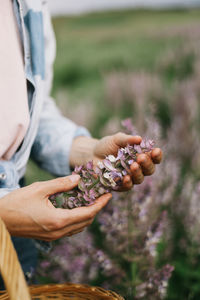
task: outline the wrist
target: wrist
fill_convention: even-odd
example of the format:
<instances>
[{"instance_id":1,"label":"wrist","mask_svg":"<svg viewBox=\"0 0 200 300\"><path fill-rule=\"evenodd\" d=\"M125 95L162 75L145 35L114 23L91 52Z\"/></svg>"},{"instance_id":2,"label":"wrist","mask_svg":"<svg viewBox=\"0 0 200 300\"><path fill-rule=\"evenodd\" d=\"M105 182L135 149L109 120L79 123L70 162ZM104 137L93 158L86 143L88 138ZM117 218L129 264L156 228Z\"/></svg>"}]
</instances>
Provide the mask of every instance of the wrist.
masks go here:
<instances>
[{"instance_id":1,"label":"wrist","mask_svg":"<svg viewBox=\"0 0 200 300\"><path fill-rule=\"evenodd\" d=\"M70 165L73 169L75 166L76 165L81 165L85 164L89 161L93 160L94 152L94 150L99 140L89 137L83 136L79 136L74 139L72 143L69 160L70 161Z\"/></svg>"}]
</instances>

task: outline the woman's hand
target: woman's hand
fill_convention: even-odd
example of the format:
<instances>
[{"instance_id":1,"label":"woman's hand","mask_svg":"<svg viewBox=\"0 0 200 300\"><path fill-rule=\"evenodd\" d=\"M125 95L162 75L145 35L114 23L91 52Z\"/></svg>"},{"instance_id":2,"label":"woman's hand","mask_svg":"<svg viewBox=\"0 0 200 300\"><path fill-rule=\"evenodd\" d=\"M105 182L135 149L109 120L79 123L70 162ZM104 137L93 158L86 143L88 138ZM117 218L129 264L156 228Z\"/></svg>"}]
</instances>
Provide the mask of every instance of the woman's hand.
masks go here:
<instances>
[{"instance_id":1,"label":"woman's hand","mask_svg":"<svg viewBox=\"0 0 200 300\"><path fill-rule=\"evenodd\" d=\"M127 190L131 188L135 184L139 184L143 182L144 176L148 176L153 174L155 170L155 164L160 164L162 157L162 152L160 148L156 148L148 153L138 154L137 158L137 162L135 162L130 166L131 176L126 175L123 180L123 188L120 190ZM118 133L111 136L107 136L99 140L94 149L94 162L104 158L108 155L112 153L115 157L119 149L128 145L140 144L143 139L139 136L135 136L129 135L122 133Z\"/></svg>"},{"instance_id":2,"label":"woman's hand","mask_svg":"<svg viewBox=\"0 0 200 300\"><path fill-rule=\"evenodd\" d=\"M111 199L111 194L106 194L96 200L92 206L76 208L71 210L55 208L48 199L50 195L60 192L72 190L78 183L79 177L78 175L71 175L71 176L59 178L43 182L38 182L12 192L0 199L0 216L4 221L10 234L14 236L29 237L49 241L55 240L64 236L70 236L79 232L83 231L85 227L90 225L96 215L107 203Z\"/></svg>"},{"instance_id":3,"label":"woman's hand","mask_svg":"<svg viewBox=\"0 0 200 300\"><path fill-rule=\"evenodd\" d=\"M111 136L107 136L99 140L87 137L79 137L74 140L70 157L72 166L76 165L85 164L88 160L93 160L94 164L96 165L98 161L103 160L106 156L111 154L116 156L119 149L128 145L140 144L143 139L139 136L135 136L129 135L122 133L118 133ZM155 164L159 164L162 159L162 152L160 148L155 148L149 153L138 154L137 158L137 162L134 162L130 167L131 176L126 175L123 180L123 186L120 190L127 190L131 188L135 184L139 184L143 182L144 176L148 176L153 174L155 170Z\"/></svg>"}]
</instances>

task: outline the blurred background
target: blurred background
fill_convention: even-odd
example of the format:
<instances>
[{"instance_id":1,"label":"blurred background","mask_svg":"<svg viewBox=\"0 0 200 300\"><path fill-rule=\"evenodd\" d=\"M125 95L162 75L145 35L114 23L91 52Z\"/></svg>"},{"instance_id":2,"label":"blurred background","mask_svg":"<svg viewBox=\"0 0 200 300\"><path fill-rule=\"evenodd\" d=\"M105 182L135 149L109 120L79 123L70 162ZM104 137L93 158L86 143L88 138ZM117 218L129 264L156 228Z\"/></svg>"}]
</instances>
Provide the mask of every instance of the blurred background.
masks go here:
<instances>
[{"instance_id":1,"label":"blurred background","mask_svg":"<svg viewBox=\"0 0 200 300\"><path fill-rule=\"evenodd\" d=\"M137 131L140 135L155 139L157 145L164 149L164 161L157 169L156 174L135 189L131 194L118 196L124 201L123 207L116 203L121 203L119 199L108 208L105 215L99 217L88 232L71 240L71 246L66 239L55 245L54 252L48 257L41 257L41 268L38 273L40 281L68 281L66 280L100 285L118 291L128 299L200 299L200 166L199 140L200 116L200 1L196 0L131 0L83 0L79 1L63 0L48 0L57 42L57 55L54 68L54 78L52 94L64 115L89 129L93 136L99 137L122 130L121 121L130 117ZM51 175L39 169L34 163L30 161L27 174L27 184L37 180L50 179ZM50 269L55 276L49 276ZM111 236L116 237L113 242Z\"/></svg>"},{"instance_id":2,"label":"blurred background","mask_svg":"<svg viewBox=\"0 0 200 300\"><path fill-rule=\"evenodd\" d=\"M79 1L67 0L69 1L61 0L57 0L56 2L53 0L49 0L49 7L52 15L65 15L78 14L86 12L103 11L109 10L137 8L152 8L156 9L165 8L186 8L197 7L200 5L198 0L110 0L108 1L104 0L98 1L100 0L85 0Z\"/></svg>"}]
</instances>

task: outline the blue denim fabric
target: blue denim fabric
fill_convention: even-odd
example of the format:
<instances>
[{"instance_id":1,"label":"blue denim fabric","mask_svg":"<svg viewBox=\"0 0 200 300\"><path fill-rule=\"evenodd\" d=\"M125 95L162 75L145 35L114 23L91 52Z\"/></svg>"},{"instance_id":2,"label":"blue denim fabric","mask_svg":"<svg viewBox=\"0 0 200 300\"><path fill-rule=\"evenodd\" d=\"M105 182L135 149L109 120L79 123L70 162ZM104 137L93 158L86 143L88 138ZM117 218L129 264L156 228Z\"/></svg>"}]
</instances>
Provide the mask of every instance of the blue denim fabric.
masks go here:
<instances>
[{"instance_id":1,"label":"blue denim fabric","mask_svg":"<svg viewBox=\"0 0 200 300\"><path fill-rule=\"evenodd\" d=\"M13 162L11 161L0 161L0 188L6 188L11 189L17 187L18 187L19 177L17 173L16 168Z\"/></svg>"},{"instance_id":2,"label":"blue denim fabric","mask_svg":"<svg viewBox=\"0 0 200 300\"><path fill-rule=\"evenodd\" d=\"M77 125L62 115L50 97L50 93L53 74L53 64L55 56L55 40L47 4L47 0L13 0L14 10L20 33L24 55L25 69L25 73L28 85L28 91L30 119L30 124L20 150L14 155L13 160L17 171L20 178L24 176L27 162L31 152L33 158L41 167L58 176L64 176L71 173L69 162L69 156L72 140L77 136L88 136L89 132L84 128Z\"/></svg>"},{"instance_id":3,"label":"blue denim fabric","mask_svg":"<svg viewBox=\"0 0 200 300\"><path fill-rule=\"evenodd\" d=\"M18 255L19 260L24 273L27 281L29 281L34 272L35 269L37 265L38 253L38 251L33 240L32 239L17 237L13 237L12 240L14 246ZM3 282L1 276L0 277L0 290L5 288L4 287Z\"/></svg>"}]
</instances>

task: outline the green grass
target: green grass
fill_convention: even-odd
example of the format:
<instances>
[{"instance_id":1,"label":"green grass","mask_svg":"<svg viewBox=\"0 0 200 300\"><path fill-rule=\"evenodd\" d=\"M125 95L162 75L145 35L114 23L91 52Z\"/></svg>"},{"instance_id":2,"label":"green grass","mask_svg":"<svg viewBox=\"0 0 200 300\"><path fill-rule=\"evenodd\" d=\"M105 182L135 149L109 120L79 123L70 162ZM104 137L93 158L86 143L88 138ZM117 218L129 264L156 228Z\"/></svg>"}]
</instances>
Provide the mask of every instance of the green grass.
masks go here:
<instances>
[{"instance_id":1,"label":"green grass","mask_svg":"<svg viewBox=\"0 0 200 300\"><path fill-rule=\"evenodd\" d=\"M55 75L53 92L54 96L60 87L68 90L68 95L73 101L78 99L82 100L83 96L90 97L95 101L102 92L103 81L106 74L114 70L128 70L133 71L142 69L154 71L158 60L167 50L180 47L184 40L179 36L162 36L162 31L168 31L173 32L174 26L182 26L199 23L200 11L168 11L164 12L144 11L124 11L122 12L115 12L92 14L77 17L61 18L54 19L53 23L57 39L57 56L55 64Z\"/></svg>"}]
</instances>

